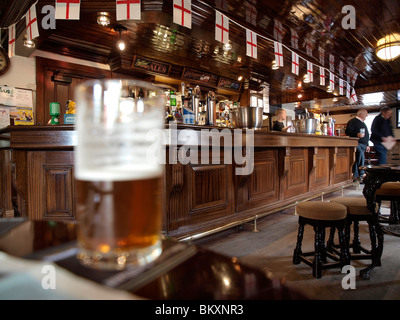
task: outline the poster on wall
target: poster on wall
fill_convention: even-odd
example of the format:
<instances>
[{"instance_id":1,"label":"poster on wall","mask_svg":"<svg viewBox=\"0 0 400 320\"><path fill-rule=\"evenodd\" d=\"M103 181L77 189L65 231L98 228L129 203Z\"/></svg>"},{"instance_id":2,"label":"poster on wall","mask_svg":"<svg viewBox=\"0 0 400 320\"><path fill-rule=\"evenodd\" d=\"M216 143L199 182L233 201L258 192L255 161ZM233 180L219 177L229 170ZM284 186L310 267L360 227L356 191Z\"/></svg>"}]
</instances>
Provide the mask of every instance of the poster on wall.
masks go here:
<instances>
[{"instance_id":1,"label":"poster on wall","mask_svg":"<svg viewBox=\"0 0 400 320\"><path fill-rule=\"evenodd\" d=\"M33 108L33 98L32 91L30 90L12 87L8 86L0 85L0 110L7 110L9 120L7 122L5 118L6 117L5 112L3 120L0 124L0 127L6 126L10 124L21 125L34 125Z\"/></svg>"}]
</instances>

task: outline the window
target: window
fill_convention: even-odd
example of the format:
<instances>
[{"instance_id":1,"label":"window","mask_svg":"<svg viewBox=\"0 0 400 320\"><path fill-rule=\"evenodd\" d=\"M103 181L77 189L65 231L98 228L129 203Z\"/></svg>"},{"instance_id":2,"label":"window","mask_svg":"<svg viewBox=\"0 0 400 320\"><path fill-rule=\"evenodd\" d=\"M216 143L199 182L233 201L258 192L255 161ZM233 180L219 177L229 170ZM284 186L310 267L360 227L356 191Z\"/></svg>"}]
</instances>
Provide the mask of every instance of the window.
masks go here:
<instances>
[{"instance_id":1,"label":"window","mask_svg":"<svg viewBox=\"0 0 400 320\"><path fill-rule=\"evenodd\" d=\"M379 112L375 113L368 113L368 115L365 121L364 122L366 125L368 129L369 134L371 135L371 129L372 123L374 119L378 114L379 116ZM368 145L373 146L373 144L370 140Z\"/></svg>"}]
</instances>

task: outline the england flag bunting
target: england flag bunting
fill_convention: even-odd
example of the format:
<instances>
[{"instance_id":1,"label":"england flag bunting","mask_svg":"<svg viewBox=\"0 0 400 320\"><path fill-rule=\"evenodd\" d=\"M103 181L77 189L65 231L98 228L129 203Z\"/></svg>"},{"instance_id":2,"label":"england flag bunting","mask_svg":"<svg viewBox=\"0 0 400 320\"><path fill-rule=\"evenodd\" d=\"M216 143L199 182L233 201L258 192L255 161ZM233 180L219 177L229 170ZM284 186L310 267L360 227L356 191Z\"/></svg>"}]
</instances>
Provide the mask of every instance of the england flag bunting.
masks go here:
<instances>
[{"instance_id":1,"label":"england flag bunting","mask_svg":"<svg viewBox=\"0 0 400 320\"><path fill-rule=\"evenodd\" d=\"M299 55L294 52L292 52L292 73L297 74L295 75L299 75Z\"/></svg>"},{"instance_id":2,"label":"england flag bunting","mask_svg":"<svg viewBox=\"0 0 400 320\"><path fill-rule=\"evenodd\" d=\"M284 32L282 24L279 20L275 19L274 22L274 36L275 38L278 42L282 42L283 38Z\"/></svg>"},{"instance_id":3,"label":"england flag bunting","mask_svg":"<svg viewBox=\"0 0 400 320\"><path fill-rule=\"evenodd\" d=\"M325 68L321 67L319 67L320 73L320 84L321 86L325 86Z\"/></svg>"},{"instance_id":4,"label":"england flag bunting","mask_svg":"<svg viewBox=\"0 0 400 320\"><path fill-rule=\"evenodd\" d=\"M325 58L325 50L323 48L319 47L319 61L322 66L324 66Z\"/></svg>"},{"instance_id":5,"label":"england flag bunting","mask_svg":"<svg viewBox=\"0 0 400 320\"><path fill-rule=\"evenodd\" d=\"M351 69L348 67L347 66L346 73L346 79L349 84L350 82L350 73Z\"/></svg>"},{"instance_id":6,"label":"england flag bunting","mask_svg":"<svg viewBox=\"0 0 400 320\"><path fill-rule=\"evenodd\" d=\"M308 36L305 40L306 53L310 56L313 56L312 52L313 50L312 42L310 38Z\"/></svg>"},{"instance_id":7,"label":"england flag bunting","mask_svg":"<svg viewBox=\"0 0 400 320\"><path fill-rule=\"evenodd\" d=\"M215 32L215 40L227 44L229 41L229 20L226 16L221 13L217 11L216 11Z\"/></svg>"},{"instance_id":8,"label":"england flag bunting","mask_svg":"<svg viewBox=\"0 0 400 320\"><path fill-rule=\"evenodd\" d=\"M80 18L80 0L56 0L55 7L55 19L75 20L79 20Z\"/></svg>"},{"instance_id":9,"label":"england flag bunting","mask_svg":"<svg viewBox=\"0 0 400 320\"><path fill-rule=\"evenodd\" d=\"M141 1L139 0L116 0L116 19L117 21L124 20L140 20L141 18Z\"/></svg>"},{"instance_id":10,"label":"england flag bunting","mask_svg":"<svg viewBox=\"0 0 400 320\"><path fill-rule=\"evenodd\" d=\"M342 77L343 77L344 64L343 61L340 61L339 66L339 76Z\"/></svg>"},{"instance_id":11,"label":"england flag bunting","mask_svg":"<svg viewBox=\"0 0 400 320\"><path fill-rule=\"evenodd\" d=\"M14 56L15 56L15 50L16 32L16 24L12 24L8 29L9 29L8 46L8 54L10 58Z\"/></svg>"},{"instance_id":12,"label":"england flag bunting","mask_svg":"<svg viewBox=\"0 0 400 320\"><path fill-rule=\"evenodd\" d=\"M246 55L251 57L257 59L257 34L248 29L246 29Z\"/></svg>"},{"instance_id":13,"label":"england flag bunting","mask_svg":"<svg viewBox=\"0 0 400 320\"><path fill-rule=\"evenodd\" d=\"M39 36L39 32L37 19L36 10L36 3L34 3L29 9L25 15L26 20L27 40L32 40Z\"/></svg>"},{"instance_id":14,"label":"england flag bunting","mask_svg":"<svg viewBox=\"0 0 400 320\"><path fill-rule=\"evenodd\" d=\"M282 67L283 67L283 52L282 43L278 42L274 42L275 59L277 66Z\"/></svg>"},{"instance_id":15,"label":"england flag bunting","mask_svg":"<svg viewBox=\"0 0 400 320\"><path fill-rule=\"evenodd\" d=\"M173 0L173 22L177 24L188 28L191 29L192 23L192 21L191 0Z\"/></svg>"},{"instance_id":16,"label":"england flag bunting","mask_svg":"<svg viewBox=\"0 0 400 320\"><path fill-rule=\"evenodd\" d=\"M354 86L358 76L358 72L357 74L354 70L352 70L353 74L352 72L351 79L352 85Z\"/></svg>"},{"instance_id":17,"label":"england flag bunting","mask_svg":"<svg viewBox=\"0 0 400 320\"><path fill-rule=\"evenodd\" d=\"M347 86L346 87L346 96L349 100L351 96L350 84L349 82L346 82Z\"/></svg>"},{"instance_id":18,"label":"england flag bunting","mask_svg":"<svg viewBox=\"0 0 400 320\"><path fill-rule=\"evenodd\" d=\"M313 82L313 64L311 62L307 61L307 74L310 82Z\"/></svg>"},{"instance_id":19,"label":"england flag bunting","mask_svg":"<svg viewBox=\"0 0 400 320\"><path fill-rule=\"evenodd\" d=\"M343 95L344 83L343 79L339 78L339 95Z\"/></svg>"},{"instance_id":20,"label":"england flag bunting","mask_svg":"<svg viewBox=\"0 0 400 320\"><path fill-rule=\"evenodd\" d=\"M334 91L335 85L335 77L333 73L331 72L330 71L330 76L329 85L331 90Z\"/></svg>"},{"instance_id":21,"label":"england flag bunting","mask_svg":"<svg viewBox=\"0 0 400 320\"><path fill-rule=\"evenodd\" d=\"M330 71L334 72L334 57L331 53L329 56L329 65Z\"/></svg>"},{"instance_id":22,"label":"england flag bunting","mask_svg":"<svg viewBox=\"0 0 400 320\"><path fill-rule=\"evenodd\" d=\"M358 100L357 96L353 87L352 90L350 102L353 103L357 102Z\"/></svg>"},{"instance_id":23,"label":"england flag bunting","mask_svg":"<svg viewBox=\"0 0 400 320\"><path fill-rule=\"evenodd\" d=\"M294 49L298 49L298 35L296 31L292 28L291 29L291 45Z\"/></svg>"}]
</instances>

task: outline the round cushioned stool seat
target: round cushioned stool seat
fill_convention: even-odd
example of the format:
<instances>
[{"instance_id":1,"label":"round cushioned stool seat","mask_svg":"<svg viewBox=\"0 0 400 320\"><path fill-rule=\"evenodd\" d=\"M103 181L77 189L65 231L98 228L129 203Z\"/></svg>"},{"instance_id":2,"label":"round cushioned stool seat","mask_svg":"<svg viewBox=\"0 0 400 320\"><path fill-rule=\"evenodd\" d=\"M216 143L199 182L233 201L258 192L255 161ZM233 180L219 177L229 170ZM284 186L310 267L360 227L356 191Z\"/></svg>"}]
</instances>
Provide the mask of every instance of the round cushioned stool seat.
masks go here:
<instances>
[{"instance_id":1,"label":"round cushioned stool seat","mask_svg":"<svg viewBox=\"0 0 400 320\"><path fill-rule=\"evenodd\" d=\"M360 198L348 197L341 197L330 200L332 203L336 203L341 204L347 207L347 213L353 215L368 215L372 213L368 209L366 200L364 197Z\"/></svg>"},{"instance_id":2,"label":"round cushioned stool seat","mask_svg":"<svg viewBox=\"0 0 400 320\"><path fill-rule=\"evenodd\" d=\"M347 214L347 210L345 206L339 203L328 202L318 201L305 201L307 202L302 202L297 205L297 214L302 217L310 219L331 221L345 219Z\"/></svg>"},{"instance_id":3,"label":"round cushioned stool seat","mask_svg":"<svg viewBox=\"0 0 400 320\"><path fill-rule=\"evenodd\" d=\"M400 182L385 182L387 183L383 183L380 188L376 191L376 195L389 196L400 196Z\"/></svg>"}]
</instances>

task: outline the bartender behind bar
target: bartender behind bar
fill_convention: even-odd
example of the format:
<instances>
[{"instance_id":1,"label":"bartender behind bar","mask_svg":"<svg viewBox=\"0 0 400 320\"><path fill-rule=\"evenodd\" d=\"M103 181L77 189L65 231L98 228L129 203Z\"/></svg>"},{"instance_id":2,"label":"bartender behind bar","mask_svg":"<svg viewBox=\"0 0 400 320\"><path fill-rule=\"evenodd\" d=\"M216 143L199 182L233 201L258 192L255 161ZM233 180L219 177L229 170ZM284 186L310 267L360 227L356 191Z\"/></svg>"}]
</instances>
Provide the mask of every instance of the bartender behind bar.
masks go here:
<instances>
[{"instance_id":1,"label":"bartender behind bar","mask_svg":"<svg viewBox=\"0 0 400 320\"><path fill-rule=\"evenodd\" d=\"M282 122L286 120L286 110L281 108L280 108L276 110L276 119L273 123L272 131L287 131L289 127L285 127L284 123Z\"/></svg>"}]
</instances>

